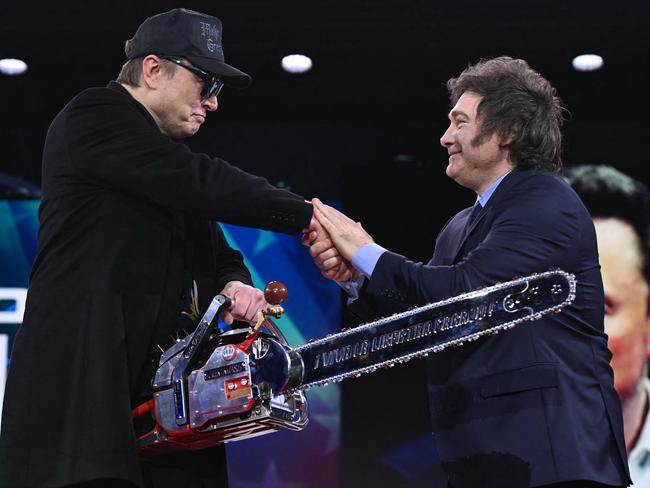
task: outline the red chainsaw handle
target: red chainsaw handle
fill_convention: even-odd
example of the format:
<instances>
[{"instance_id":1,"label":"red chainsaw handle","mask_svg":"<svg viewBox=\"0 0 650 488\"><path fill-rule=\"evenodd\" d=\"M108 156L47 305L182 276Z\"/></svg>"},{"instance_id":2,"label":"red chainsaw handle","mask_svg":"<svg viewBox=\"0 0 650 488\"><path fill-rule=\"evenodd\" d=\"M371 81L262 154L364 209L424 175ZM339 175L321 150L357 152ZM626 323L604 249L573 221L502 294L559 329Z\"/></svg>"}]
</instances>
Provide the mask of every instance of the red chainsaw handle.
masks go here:
<instances>
[{"instance_id":1,"label":"red chainsaw handle","mask_svg":"<svg viewBox=\"0 0 650 488\"><path fill-rule=\"evenodd\" d=\"M150 412L154 409L154 402L153 398L138 406L132 410L132 417L134 421Z\"/></svg>"}]
</instances>

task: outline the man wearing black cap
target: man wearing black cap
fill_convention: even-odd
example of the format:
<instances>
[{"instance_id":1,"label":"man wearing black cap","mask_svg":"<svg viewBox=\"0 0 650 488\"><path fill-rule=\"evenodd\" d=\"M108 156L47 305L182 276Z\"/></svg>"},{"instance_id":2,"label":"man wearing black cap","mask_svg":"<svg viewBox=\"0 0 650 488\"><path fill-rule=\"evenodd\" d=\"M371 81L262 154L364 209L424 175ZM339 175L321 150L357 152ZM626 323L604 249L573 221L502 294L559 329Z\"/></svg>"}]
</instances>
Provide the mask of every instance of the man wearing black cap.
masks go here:
<instances>
[{"instance_id":1,"label":"man wearing black cap","mask_svg":"<svg viewBox=\"0 0 650 488\"><path fill-rule=\"evenodd\" d=\"M132 96L146 107L163 133L176 139L192 136L204 121L207 112L217 110L217 97L223 85L244 88L250 85L251 79L249 75L225 63L221 43L221 22L217 18L182 9L177 9L148 19L140 26L133 39L127 41L125 50L128 60L117 79L129 92ZM196 91L192 85L198 85L200 89L200 98L196 96ZM176 65L184 68L177 74ZM175 76L157 76L171 73Z\"/></svg>"},{"instance_id":2,"label":"man wearing black cap","mask_svg":"<svg viewBox=\"0 0 650 488\"><path fill-rule=\"evenodd\" d=\"M221 43L221 22L216 18L181 8L146 19L126 46L128 60L115 83L81 92L59 113L48 130L43 159L43 197L40 209L39 248L32 272L24 320L14 346L5 399L0 442L0 488L176 486L217 487L227 483L223 448L213 448L197 453L163 456L141 466L137 455L131 409L145 399L160 354L156 344L168 345L169 335L194 324L184 314L195 301L202 313L214 295L222 291L235 301L225 320L251 320L265 303L261 292L250 287L251 279L239 253L229 247L214 220L296 234L311 223L312 207L297 195L272 187L266 180L241 171L222 160L194 153L176 140L194 135L216 104L221 85L246 87L251 77L225 63Z\"/></svg>"}]
</instances>

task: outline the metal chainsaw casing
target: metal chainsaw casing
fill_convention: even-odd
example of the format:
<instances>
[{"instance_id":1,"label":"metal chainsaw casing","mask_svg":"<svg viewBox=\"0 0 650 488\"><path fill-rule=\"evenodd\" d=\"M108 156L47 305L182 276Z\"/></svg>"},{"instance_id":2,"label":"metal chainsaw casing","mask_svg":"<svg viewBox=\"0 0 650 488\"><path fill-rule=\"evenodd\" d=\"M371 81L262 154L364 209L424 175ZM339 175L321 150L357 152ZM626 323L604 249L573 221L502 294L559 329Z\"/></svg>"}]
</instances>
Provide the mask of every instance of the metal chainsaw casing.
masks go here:
<instances>
[{"instance_id":1,"label":"metal chainsaw casing","mask_svg":"<svg viewBox=\"0 0 650 488\"><path fill-rule=\"evenodd\" d=\"M277 313L273 308L261 313L257 325L250 331L223 332L215 326L219 310L230 305L230 299L222 295L216 296L193 333L164 352L153 382L154 394L152 399L133 411L137 429L139 420L155 418L155 427L137 439L142 455L153 455L178 451L199 449L232 440L244 439L286 428L299 431L306 425L308 418L307 404L303 391L422 357L505 331L522 323L534 321L549 313L558 313L575 299L576 276L560 270L552 270L519 278L415 308L319 339L295 348L289 347L279 329L264 317ZM281 285L275 295L286 295L286 289ZM261 333L262 324L270 332Z\"/></svg>"},{"instance_id":2,"label":"metal chainsaw casing","mask_svg":"<svg viewBox=\"0 0 650 488\"><path fill-rule=\"evenodd\" d=\"M150 456L177 451L200 449L233 440L239 440L277 431L280 427L299 431L308 423L307 401L303 393L298 391L286 395L281 393L289 383L293 358L290 349L276 338L269 335L262 335L249 344L242 345L238 340L245 338L245 333L239 333L235 330L220 335L214 343L210 343L205 347L207 359L188 375L187 380L189 422L179 425L176 414L176 407L173 384L173 372L191 338L191 334L164 352L153 382L154 391L151 408L156 422L155 428L137 440L141 455Z\"/></svg>"}]
</instances>

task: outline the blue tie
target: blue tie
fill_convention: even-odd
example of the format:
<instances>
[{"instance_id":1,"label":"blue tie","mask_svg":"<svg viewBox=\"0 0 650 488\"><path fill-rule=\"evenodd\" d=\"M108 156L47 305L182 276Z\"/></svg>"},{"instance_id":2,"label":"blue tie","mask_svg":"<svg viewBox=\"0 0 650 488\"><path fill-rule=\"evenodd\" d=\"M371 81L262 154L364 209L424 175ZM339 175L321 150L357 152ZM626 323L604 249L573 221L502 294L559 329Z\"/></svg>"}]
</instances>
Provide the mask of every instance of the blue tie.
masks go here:
<instances>
[{"instance_id":1,"label":"blue tie","mask_svg":"<svg viewBox=\"0 0 650 488\"><path fill-rule=\"evenodd\" d=\"M471 226L482 209L483 208L481 204L477 201L470 215L466 225L467 228Z\"/></svg>"}]
</instances>

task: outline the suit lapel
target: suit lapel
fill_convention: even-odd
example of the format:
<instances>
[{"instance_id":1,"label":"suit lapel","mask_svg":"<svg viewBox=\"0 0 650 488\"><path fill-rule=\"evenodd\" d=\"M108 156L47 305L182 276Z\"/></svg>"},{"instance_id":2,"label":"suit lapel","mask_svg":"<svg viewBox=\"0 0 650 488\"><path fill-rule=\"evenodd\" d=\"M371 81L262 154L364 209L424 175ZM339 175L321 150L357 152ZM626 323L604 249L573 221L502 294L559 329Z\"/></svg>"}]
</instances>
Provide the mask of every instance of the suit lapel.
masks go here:
<instances>
[{"instance_id":1,"label":"suit lapel","mask_svg":"<svg viewBox=\"0 0 650 488\"><path fill-rule=\"evenodd\" d=\"M468 228L467 223L471 214L473 207L469 207L471 208L466 209L465 215L463 216L461 229L457 237L457 241L454 248L453 255L453 261L455 262L458 258L460 252L468 236L472 233L479 223L484 217L487 208L483 208L472 223Z\"/></svg>"},{"instance_id":2,"label":"suit lapel","mask_svg":"<svg viewBox=\"0 0 650 488\"><path fill-rule=\"evenodd\" d=\"M528 175L528 171L524 171L516 168L514 168L502 181L492 195L484 208L483 208L469 228L465 229L467 221L472 211L472 207L464 210L464 215L460 216L459 221L462 219L462 226L460 230L457 234L457 240L453 254L453 262L456 262L463 247L468 237L472 234L488 212L495 208L509 191L514 186L522 179Z\"/></svg>"}]
</instances>

